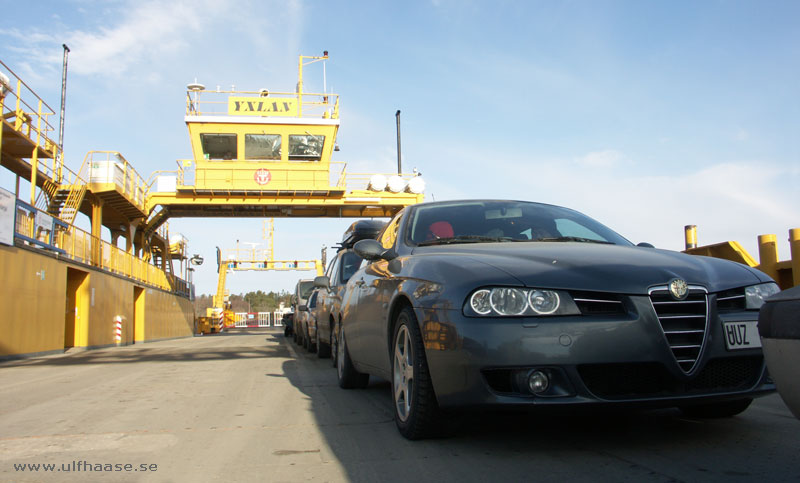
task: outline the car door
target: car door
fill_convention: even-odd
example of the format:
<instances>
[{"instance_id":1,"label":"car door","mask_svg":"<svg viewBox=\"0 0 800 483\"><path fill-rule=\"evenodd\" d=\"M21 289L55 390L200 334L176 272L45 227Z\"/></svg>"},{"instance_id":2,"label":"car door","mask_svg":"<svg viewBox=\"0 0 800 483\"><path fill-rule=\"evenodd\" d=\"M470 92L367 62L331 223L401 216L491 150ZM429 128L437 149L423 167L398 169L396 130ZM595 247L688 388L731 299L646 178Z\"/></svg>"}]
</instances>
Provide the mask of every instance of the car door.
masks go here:
<instances>
[{"instance_id":1,"label":"car door","mask_svg":"<svg viewBox=\"0 0 800 483\"><path fill-rule=\"evenodd\" d=\"M338 254L333 259L327 270L325 275L328 277L329 285L327 289L324 288L320 290L320 294L317 301L318 308L317 309L319 316L323 318L323 320L318 322L327 325L328 324L332 313L334 300L333 285L336 271L338 270L339 258Z\"/></svg>"},{"instance_id":2,"label":"car door","mask_svg":"<svg viewBox=\"0 0 800 483\"><path fill-rule=\"evenodd\" d=\"M389 304L400 280L389 269L390 262L379 260L368 264L364 269L356 273L351 280L351 284L356 300L352 303L355 308L354 313L350 314L353 320L358 340L357 345L358 361L362 363L378 369L383 372L388 372L389 368L387 323ZM385 249L394 248L397 237L399 224L402 217L402 211L387 225L378 240Z\"/></svg>"}]
</instances>

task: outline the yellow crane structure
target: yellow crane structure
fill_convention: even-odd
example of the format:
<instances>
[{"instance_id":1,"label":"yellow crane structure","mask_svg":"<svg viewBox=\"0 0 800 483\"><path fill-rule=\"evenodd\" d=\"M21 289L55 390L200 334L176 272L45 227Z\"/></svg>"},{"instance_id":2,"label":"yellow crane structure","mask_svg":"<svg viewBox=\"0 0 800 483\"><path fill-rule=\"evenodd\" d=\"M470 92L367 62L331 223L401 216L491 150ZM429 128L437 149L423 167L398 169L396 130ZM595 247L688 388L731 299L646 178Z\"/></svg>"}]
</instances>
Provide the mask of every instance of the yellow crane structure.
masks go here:
<instances>
[{"instance_id":1,"label":"yellow crane structure","mask_svg":"<svg viewBox=\"0 0 800 483\"><path fill-rule=\"evenodd\" d=\"M234 326L234 315L230 308L226 286L227 271L316 271L317 276L324 275L324 265L320 259L306 260L274 260L274 219L264 220L264 233L267 244L267 249L256 248L255 244L249 248L240 248L238 241L236 249L230 249L218 252L218 281L217 290L212 302L212 306L207 309L206 317L210 320L202 320L198 327L200 333L205 333L232 327Z\"/></svg>"}]
</instances>

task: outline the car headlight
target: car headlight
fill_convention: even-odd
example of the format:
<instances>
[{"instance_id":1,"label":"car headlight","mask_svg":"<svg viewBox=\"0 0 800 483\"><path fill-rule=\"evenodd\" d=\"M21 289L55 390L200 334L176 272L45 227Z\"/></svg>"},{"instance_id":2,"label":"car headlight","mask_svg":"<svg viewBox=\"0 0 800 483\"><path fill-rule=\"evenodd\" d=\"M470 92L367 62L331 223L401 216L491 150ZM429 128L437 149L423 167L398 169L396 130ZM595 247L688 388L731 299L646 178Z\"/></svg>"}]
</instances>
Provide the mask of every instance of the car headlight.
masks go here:
<instances>
[{"instance_id":1,"label":"car headlight","mask_svg":"<svg viewBox=\"0 0 800 483\"><path fill-rule=\"evenodd\" d=\"M471 294L464 306L464 313L468 316L537 316L560 315L579 315L580 311L568 293L563 291L534 288L490 287L477 290Z\"/></svg>"},{"instance_id":2,"label":"car headlight","mask_svg":"<svg viewBox=\"0 0 800 483\"><path fill-rule=\"evenodd\" d=\"M776 283L770 282L757 285L749 286L745 288L745 295L746 309L759 310L767 298L781 291L779 287Z\"/></svg>"}]
</instances>

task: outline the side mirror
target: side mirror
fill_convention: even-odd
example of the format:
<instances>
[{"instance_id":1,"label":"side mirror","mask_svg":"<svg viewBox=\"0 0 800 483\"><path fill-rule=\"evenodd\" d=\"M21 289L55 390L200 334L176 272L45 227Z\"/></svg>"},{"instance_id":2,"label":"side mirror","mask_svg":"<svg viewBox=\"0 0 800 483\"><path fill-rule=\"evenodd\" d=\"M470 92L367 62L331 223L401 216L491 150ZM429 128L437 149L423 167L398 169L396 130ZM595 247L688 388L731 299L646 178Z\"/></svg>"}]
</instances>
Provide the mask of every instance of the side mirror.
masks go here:
<instances>
[{"instance_id":1,"label":"side mirror","mask_svg":"<svg viewBox=\"0 0 800 483\"><path fill-rule=\"evenodd\" d=\"M651 244L646 242L641 242L637 244L638 247L649 248L655 248L654 245Z\"/></svg>"},{"instance_id":2,"label":"side mirror","mask_svg":"<svg viewBox=\"0 0 800 483\"><path fill-rule=\"evenodd\" d=\"M316 276L313 283L314 287L329 289L330 285L330 281L328 277L323 275L323 276Z\"/></svg>"},{"instance_id":3,"label":"side mirror","mask_svg":"<svg viewBox=\"0 0 800 483\"><path fill-rule=\"evenodd\" d=\"M371 239L364 239L355 243L353 247L354 252L360 257L366 260L371 261L380 260L378 259L391 260L397 256L392 249L386 250L377 240Z\"/></svg>"}]
</instances>

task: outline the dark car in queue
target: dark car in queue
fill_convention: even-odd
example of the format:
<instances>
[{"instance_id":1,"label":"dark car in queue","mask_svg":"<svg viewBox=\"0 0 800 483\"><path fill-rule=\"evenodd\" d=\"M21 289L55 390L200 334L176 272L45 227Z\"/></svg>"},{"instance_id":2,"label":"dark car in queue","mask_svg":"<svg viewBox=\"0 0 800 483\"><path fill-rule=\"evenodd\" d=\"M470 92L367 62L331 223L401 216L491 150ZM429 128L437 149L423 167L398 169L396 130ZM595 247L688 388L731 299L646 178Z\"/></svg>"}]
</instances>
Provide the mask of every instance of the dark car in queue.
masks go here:
<instances>
[{"instance_id":1,"label":"dark car in queue","mask_svg":"<svg viewBox=\"0 0 800 483\"><path fill-rule=\"evenodd\" d=\"M283 314L281 319L281 323L284 327L284 336L287 337L293 334L293 328L294 312L288 312Z\"/></svg>"},{"instance_id":2,"label":"dark car in queue","mask_svg":"<svg viewBox=\"0 0 800 483\"><path fill-rule=\"evenodd\" d=\"M765 273L734 262L657 249L648 244L635 245L602 224L572 209L532 202L493 200L469 200L423 203L406 207L394 217L377 239L357 241L353 250L369 262L349 279L344 293L336 372L342 388L366 387L370 374L391 381L396 426L404 437L415 439L436 435L451 410L485 407L534 408L549 406L676 407L692 417L729 417L744 411L755 398L776 390L767 373L757 330L758 311L764 299L779 289Z\"/></svg>"},{"instance_id":3,"label":"dark car in queue","mask_svg":"<svg viewBox=\"0 0 800 483\"><path fill-rule=\"evenodd\" d=\"M295 343L299 345L304 345L308 337L307 332L307 327L304 320L306 315L299 310L299 306L306 305L310 296L314 289L313 279L302 279L297 282L292 299L291 306L294 313L293 324L293 334Z\"/></svg>"},{"instance_id":4,"label":"dark car in queue","mask_svg":"<svg viewBox=\"0 0 800 483\"><path fill-rule=\"evenodd\" d=\"M338 246L336 255L328 266L325 275L316 277L313 282L319 293L316 311L316 318L318 322L316 334L317 354L321 358L333 355L332 362L336 365L337 342L336 338L338 323L341 319L341 297L346 284L350 278L362 265L363 259L352 250L354 243L363 239L375 238L386 225L386 221L372 220L360 220L351 224L342 236L342 240Z\"/></svg>"},{"instance_id":5,"label":"dark car in queue","mask_svg":"<svg viewBox=\"0 0 800 483\"><path fill-rule=\"evenodd\" d=\"M317 300L319 293L319 289L312 289L306 303L298 306L295 318L300 321L299 326L302 333L300 344L309 352L312 353L317 352L317 313L316 315Z\"/></svg>"}]
</instances>

